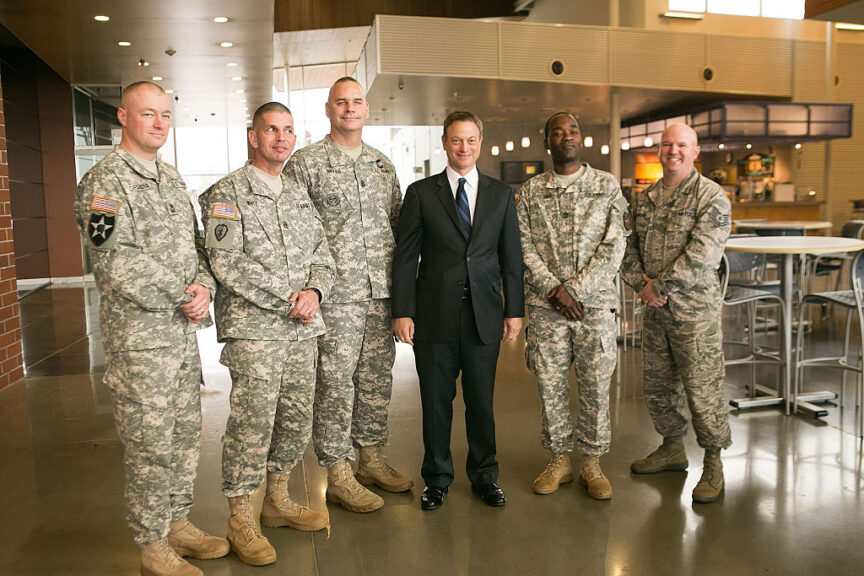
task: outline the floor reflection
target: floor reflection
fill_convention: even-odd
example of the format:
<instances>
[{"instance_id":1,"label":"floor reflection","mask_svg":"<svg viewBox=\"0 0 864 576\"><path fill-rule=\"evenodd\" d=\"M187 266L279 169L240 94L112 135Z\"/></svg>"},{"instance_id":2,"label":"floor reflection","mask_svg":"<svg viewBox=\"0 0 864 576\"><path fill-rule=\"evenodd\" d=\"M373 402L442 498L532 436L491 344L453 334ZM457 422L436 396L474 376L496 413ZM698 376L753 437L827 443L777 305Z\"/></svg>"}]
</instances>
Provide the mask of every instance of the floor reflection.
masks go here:
<instances>
[{"instance_id":1,"label":"floor reflection","mask_svg":"<svg viewBox=\"0 0 864 576\"><path fill-rule=\"evenodd\" d=\"M854 383L848 379L845 408L832 407L822 422L802 416L786 417L773 408L732 413L733 446L724 455L727 492L715 505L692 505L690 494L701 473L701 452L691 434L686 441L690 465L689 471L646 476L631 476L628 463L650 452L658 442L641 393L639 347L621 351L612 391L613 447L602 463L615 491L612 502L595 502L576 481L550 496L533 495L530 484L546 464L547 455L540 447L540 410L535 381L524 365L524 341L502 345L496 401L501 484L509 499L505 509L490 509L473 496L464 474L466 451L461 400L457 399L453 438L456 480L442 510L424 514L419 508L421 445L419 398L411 348L398 345L391 416L391 459L396 466L413 474L419 487L406 494L384 494L385 508L369 515L358 515L330 506L332 533L305 534L287 529L264 529L281 557L276 566L248 568L233 557L196 564L212 575L273 574L375 575L576 574L858 574L863 563L862 442L855 434ZM114 431L108 390L101 383L105 360L98 328L98 298L94 289L51 287L33 293L20 302L27 378L0 391L0 511L0 574L137 574L139 558L123 521L121 450ZM221 438L227 417L230 379L217 360L221 349L211 328L199 334L205 383L202 393L204 429L193 519L204 528L223 535L228 510L220 491ZM326 476L310 450L290 482L293 496L315 508L323 509ZM814 322L807 349L817 350L839 345L843 329L831 318ZM839 389L839 373L815 370L808 375L808 389ZM729 370L728 398L744 396L749 369ZM773 379L769 368L759 368L758 378ZM773 334L758 335L768 343Z\"/></svg>"}]
</instances>

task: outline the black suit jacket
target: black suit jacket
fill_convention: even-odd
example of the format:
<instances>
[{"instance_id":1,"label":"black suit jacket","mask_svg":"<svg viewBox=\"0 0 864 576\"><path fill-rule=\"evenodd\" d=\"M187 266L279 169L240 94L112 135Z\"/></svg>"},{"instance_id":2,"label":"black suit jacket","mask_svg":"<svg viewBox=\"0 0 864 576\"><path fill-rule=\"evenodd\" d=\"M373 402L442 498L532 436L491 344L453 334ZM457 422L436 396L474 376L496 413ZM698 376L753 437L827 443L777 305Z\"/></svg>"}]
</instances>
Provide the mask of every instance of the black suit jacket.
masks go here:
<instances>
[{"instance_id":1,"label":"black suit jacket","mask_svg":"<svg viewBox=\"0 0 864 576\"><path fill-rule=\"evenodd\" d=\"M392 318L413 317L415 324L415 340L441 343L458 339L460 315L464 284L469 281L476 324L480 337L484 344L500 341L503 334L503 318L524 316L523 268L520 237L513 190L508 185L479 173L477 198L470 242L466 241L460 231L453 193L445 172L411 184L406 192L397 229L397 244L393 263Z\"/></svg>"}]
</instances>

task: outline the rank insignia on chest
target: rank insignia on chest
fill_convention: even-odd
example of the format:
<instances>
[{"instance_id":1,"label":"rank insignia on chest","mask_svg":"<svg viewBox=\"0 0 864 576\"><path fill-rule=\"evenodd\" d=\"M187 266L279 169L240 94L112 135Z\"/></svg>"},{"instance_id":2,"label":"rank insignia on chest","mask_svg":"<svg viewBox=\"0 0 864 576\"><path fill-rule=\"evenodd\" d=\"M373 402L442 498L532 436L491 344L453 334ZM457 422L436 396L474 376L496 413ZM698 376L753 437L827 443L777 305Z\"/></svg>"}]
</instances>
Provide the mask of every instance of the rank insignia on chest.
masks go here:
<instances>
[{"instance_id":1,"label":"rank insignia on chest","mask_svg":"<svg viewBox=\"0 0 864 576\"><path fill-rule=\"evenodd\" d=\"M212 216L214 217L230 219L235 219L237 210L235 206L219 203L214 203L212 210Z\"/></svg>"},{"instance_id":2,"label":"rank insignia on chest","mask_svg":"<svg viewBox=\"0 0 864 576\"><path fill-rule=\"evenodd\" d=\"M341 202L338 194L331 194L327 196L325 201L327 205L331 207L335 207L339 206Z\"/></svg>"},{"instance_id":3,"label":"rank insignia on chest","mask_svg":"<svg viewBox=\"0 0 864 576\"><path fill-rule=\"evenodd\" d=\"M111 238L115 228L116 216L102 213L91 213L88 225L88 234L91 242L98 247L103 245Z\"/></svg>"},{"instance_id":4,"label":"rank insignia on chest","mask_svg":"<svg viewBox=\"0 0 864 576\"><path fill-rule=\"evenodd\" d=\"M228 232L228 227L225 223L220 223L215 227L214 231L214 235L219 242L224 239Z\"/></svg>"},{"instance_id":5,"label":"rank insignia on chest","mask_svg":"<svg viewBox=\"0 0 864 576\"><path fill-rule=\"evenodd\" d=\"M119 201L109 198L98 196L94 196L91 202L90 210L112 213L112 214L117 212L119 207Z\"/></svg>"}]
</instances>

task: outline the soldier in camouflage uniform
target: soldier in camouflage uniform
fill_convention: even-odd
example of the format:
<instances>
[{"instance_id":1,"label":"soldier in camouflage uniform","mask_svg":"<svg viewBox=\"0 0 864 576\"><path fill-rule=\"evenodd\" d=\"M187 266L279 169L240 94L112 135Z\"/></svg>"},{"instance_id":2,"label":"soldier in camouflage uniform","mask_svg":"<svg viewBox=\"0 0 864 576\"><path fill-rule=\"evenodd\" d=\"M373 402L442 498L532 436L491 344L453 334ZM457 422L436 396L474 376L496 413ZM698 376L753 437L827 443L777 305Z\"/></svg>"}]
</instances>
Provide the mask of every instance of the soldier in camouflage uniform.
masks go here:
<instances>
[{"instance_id":1,"label":"soldier in camouflage uniform","mask_svg":"<svg viewBox=\"0 0 864 576\"><path fill-rule=\"evenodd\" d=\"M248 140L256 152L254 161L228 175L199 197L206 234L206 247L211 266L219 285L215 305L218 340L226 342L220 361L230 369L232 381L231 410L223 440L223 492L229 501L228 539L237 556L247 564L260 565L276 562L275 550L261 533L252 513L250 497L264 479L266 467L267 490L260 519L263 526L287 526L307 532L329 527L329 516L299 505L288 496L287 485L290 472L301 459L311 435L318 337L326 330L318 310L319 302L328 298L334 275L334 266L319 217L304 189L281 171L295 144L292 114L283 104L272 102L261 106L254 114Z\"/></svg>"},{"instance_id":2,"label":"soldier in camouflage uniform","mask_svg":"<svg viewBox=\"0 0 864 576\"><path fill-rule=\"evenodd\" d=\"M228 554L228 541L204 534L186 518L191 507L200 446L201 415L200 402L201 368L195 331L209 324L209 304L215 285L203 255L196 247L197 225L192 205L177 171L156 156L170 129L171 102L161 87L145 81L127 86L117 115L122 127L122 142L83 177L75 195L74 213L90 257L100 297L100 323L106 355L105 383L112 391L116 428L124 448L127 518L136 543L141 547L141 574L182 576L203 573L180 557L214 558Z\"/></svg>"},{"instance_id":3,"label":"soldier in camouflage uniform","mask_svg":"<svg viewBox=\"0 0 864 576\"><path fill-rule=\"evenodd\" d=\"M595 499L609 499L612 495L611 485L600 468L599 457L608 452L611 439L609 408L609 389L617 355L615 310L618 301L615 279L626 246L628 206L614 177L580 162L581 134L576 120L570 113L557 113L549 118L545 126L546 144L552 155L554 170L532 178L522 186L517 212L519 219L525 268L525 290L528 307L527 354L529 367L536 373L542 408L543 447L553 452L550 462L533 484L537 494L553 494L561 483L573 480L569 454L575 447L570 405L569 380L571 364L575 369L578 393L575 446L582 455L580 479Z\"/></svg>"},{"instance_id":4,"label":"soldier in camouflage uniform","mask_svg":"<svg viewBox=\"0 0 864 576\"><path fill-rule=\"evenodd\" d=\"M622 277L636 291L645 305L643 332L643 387L655 428L664 438L662 445L647 457L633 462L631 469L634 473L654 473L666 470L685 470L688 463L682 440L688 425L688 405L698 443L705 451L703 473L693 492L694 502L711 502L719 498L724 488L720 451L731 446L731 437L723 391L725 372L722 347L721 302L718 269L730 230L731 206L721 187L694 170L694 163L700 151L696 134L689 126L678 124L669 127L663 134L658 153L664 176L646 191L634 196L631 209L634 228L624 258Z\"/></svg>"},{"instance_id":5,"label":"soldier in camouflage uniform","mask_svg":"<svg viewBox=\"0 0 864 576\"><path fill-rule=\"evenodd\" d=\"M390 320L391 265L395 246L394 233L401 205L401 193L393 165L382 153L362 143L362 127L368 115L368 106L362 88L356 80L346 77L337 81L330 90L326 110L331 126L330 134L323 140L298 151L284 168L303 185L320 213L337 271L332 293L321 309L328 331L318 340L319 354L313 432L313 442L320 464L328 469L327 499L355 512L367 512L383 507L383 499L361 485L375 484L390 492L402 492L413 487L413 481L392 468L384 458L381 449L388 441L387 420L392 388L392 367L396 355ZM359 449L359 464L355 480L349 461L355 454L351 443Z\"/></svg>"}]
</instances>

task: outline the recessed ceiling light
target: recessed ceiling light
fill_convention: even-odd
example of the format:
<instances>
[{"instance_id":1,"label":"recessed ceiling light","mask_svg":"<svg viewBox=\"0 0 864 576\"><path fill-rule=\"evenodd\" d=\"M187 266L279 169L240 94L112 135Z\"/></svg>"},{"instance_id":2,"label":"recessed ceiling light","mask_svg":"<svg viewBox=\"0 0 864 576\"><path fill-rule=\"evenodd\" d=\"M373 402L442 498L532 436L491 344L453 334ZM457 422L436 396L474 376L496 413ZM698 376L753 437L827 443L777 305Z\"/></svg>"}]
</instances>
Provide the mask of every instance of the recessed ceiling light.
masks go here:
<instances>
[{"instance_id":1,"label":"recessed ceiling light","mask_svg":"<svg viewBox=\"0 0 864 576\"><path fill-rule=\"evenodd\" d=\"M240 81L242 80L242 76L234 76L230 79L233 81Z\"/></svg>"},{"instance_id":2,"label":"recessed ceiling light","mask_svg":"<svg viewBox=\"0 0 864 576\"><path fill-rule=\"evenodd\" d=\"M234 91L239 94L243 94L244 92L244 90L242 89L237 89L239 90Z\"/></svg>"},{"instance_id":3,"label":"recessed ceiling light","mask_svg":"<svg viewBox=\"0 0 864 576\"><path fill-rule=\"evenodd\" d=\"M226 17L222 16L218 16L213 18L213 22L216 23L226 23L230 20Z\"/></svg>"},{"instance_id":4,"label":"recessed ceiling light","mask_svg":"<svg viewBox=\"0 0 864 576\"><path fill-rule=\"evenodd\" d=\"M229 62L225 65L228 67L237 67L238 65L238 63L236 62Z\"/></svg>"},{"instance_id":5,"label":"recessed ceiling light","mask_svg":"<svg viewBox=\"0 0 864 576\"><path fill-rule=\"evenodd\" d=\"M247 99L243 98L245 99L241 99L240 102L241 103L246 103L247 101Z\"/></svg>"},{"instance_id":6,"label":"recessed ceiling light","mask_svg":"<svg viewBox=\"0 0 864 576\"><path fill-rule=\"evenodd\" d=\"M96 15L95 17L94 15L94 20L101 22L106 22L110 20L110 17L109 17L105 15Z\"/></svg>"},{"instance_id":7,"label":"recessed ceiling light","mask_svg":"<svg viewBox=\"0 0 864 576\"><path fill-rule=\"evenodd\" d=\"M128 41L119 41L117 44L122 47L128 47L132 45L132 43Z\"/></svg>"},{"instance_id":8,"label":"recessed ceiling light","mask_svg":"<svg viewBox=\"0 0 864 576\"><path fill-rule=\"evenodd\" d=\"M219 45L220 47L227 48L233 47L234 44L231 42L221 42Z\"/></svg>"},{"instance_id":9,"label":"recessed ceiling light","mask_svg":"<svg viewBox=\"0 0 864 576\"><path fill-rule=\"evenodd\" d=\"M168 94L173 94L174 92L174 90L172 89L167 89L164 91Z\"/></svg>"},{"instance_id":10,"label":"recessed ceiling light","mask_svg":"<svg viewBox=\"0 0 864 576\"><path fill-rule=\"evenodd\" d=\"M160 81L164 79L163 78L162 76L154 76L153 75L152 80L156 81Z\"/></svg>"}]
</instances>

